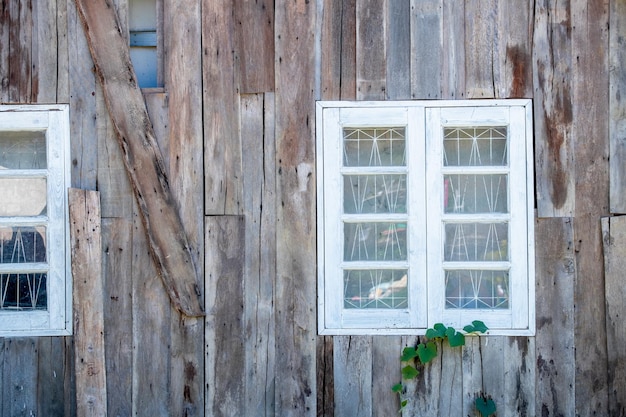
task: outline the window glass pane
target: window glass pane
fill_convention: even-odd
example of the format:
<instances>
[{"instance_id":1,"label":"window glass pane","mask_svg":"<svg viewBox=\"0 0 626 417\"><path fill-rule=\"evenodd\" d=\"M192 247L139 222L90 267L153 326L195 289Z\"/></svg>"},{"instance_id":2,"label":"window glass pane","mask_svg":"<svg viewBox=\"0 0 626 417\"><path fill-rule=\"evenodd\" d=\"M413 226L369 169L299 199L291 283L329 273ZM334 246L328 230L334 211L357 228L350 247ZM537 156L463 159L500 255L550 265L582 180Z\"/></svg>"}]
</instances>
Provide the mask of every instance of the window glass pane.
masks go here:
<instances>
[{"instance_id":1,"label":"window glass pane","mask_svg":"<svg viewBox=\"0 0 626 417\"><path fill-rule=\"evenodd\" d=\"M372 270L344 270L344 308L349 309L359 309L370 308L389 309L408 308L407 288L408 280L408 270L374 269Z\"/></svg>"},{"instance_id":2,"label":"window glass pane","mask_svg":"<svg viewBox=\"0 0 626 417\"><path fill-rule=\"evenodd\" d=\"M16 310L39 310L47 308L47 290L46 285L47 277L47 273L22 273L18 274L0 274L0 310L5 310L9 309Z\"/></svg>"},{"instance_id":3,"label":"window glass pane","mask_svg":"<svg viewBox=\"0 0 626 417\"><path fill-rule=\"evenodd\" d=\"M508 166L507 127L456 127L454 128L444 128L444 166Z\"/></svg>"},{"instance_id":4,"label":"window glass pane","mask_svg":"<svg viewBox=\"0 0 626 417\"><path fill-rule=\"evenodd\" d=\"M46 160L46 145L44 132L0 132L0 170L5 169L46 169L47 165Z\"/></svg>"},{"instance_id":5,"label":"window glass pane","mask_svg":"<svg viewBox=\"0 0 626 417\"><path fill-rule=\"evenodd\" d=\"M344 213L353 214L406 213L406 175L344 175Z\"/></svg>"},{"instance_id":6,"label":"window glass pane","mask_svg":"<svg viewBox=\"0 0 626 417\"><path fill-rule=\"evenodd\" d=\"M47 193L46 178L0 178L0 194L1 198L0 209L0 216L33 216L46 214L47 203L46 199Z\"/></svg>"},{"instance_id":7,"label":"window glass pane","mask_svg":"<svg viewBox=\"0 0 626 417\"><path fill-rule=\"evenodd\" d=\"M406 148L405 139L405 127L396 127L394 128L344 128L343 133L344 137L344 166L360 166L364 167L383 166L405 166L405 152Z\"/></svg>"},{"instance_id":8,"label":"window glass pane","mask_svg":"<svg viewBox=\"0 0 626 417\"><path fill-rule=\"evenodd\" d=\"M406 223L374 222L361 222L357 223L344 223L344 261L394 261L407 259L407 250L406 233L407 227Z\"/></svg>"},{"instance_id":9,"label":"window glass pane","mask_svg":"<svg viewBox=\"0 0 626 417\"><path fill-rule=\"evenodd\" d=\"M47 262L46 249L46 228L42 226L37 227L0 227L0 263L24 263Z\"/></svg>"},{"instance_id":10,"label":"window glass pane","mask_svg":"<svg viewBox=\"0 0 626 417\"><path fill-rule=\"evenodd\" d=\"M445 223L444 261L451 261L466 262L469 261L508 261L509 258L507 240L508 242L508 223L503 222L499 223Z\"/></svg>"},{"instance_id":11,"label":"window glass pane","mask_svg":"<svg viewBox=\"0 0 626 417\"><path fill-rule=\"evenodd\" d=\"M444 213L508 213L508 176L505 174L481 175L467 175L456 174L452 175L444 175Z\"/></svg>"},{"instance_id":12,"label":"window glass pane","mask_svg":"<svg viewBox=\"0 0 626 417\"><path fill-rule=\"evenodd\" d=\"M483 308L496 309L509 309L509 276L508 271L502 270L450 270L445 272L445 278L446 308L477 309Z\"/></svg>"}]
</instances>

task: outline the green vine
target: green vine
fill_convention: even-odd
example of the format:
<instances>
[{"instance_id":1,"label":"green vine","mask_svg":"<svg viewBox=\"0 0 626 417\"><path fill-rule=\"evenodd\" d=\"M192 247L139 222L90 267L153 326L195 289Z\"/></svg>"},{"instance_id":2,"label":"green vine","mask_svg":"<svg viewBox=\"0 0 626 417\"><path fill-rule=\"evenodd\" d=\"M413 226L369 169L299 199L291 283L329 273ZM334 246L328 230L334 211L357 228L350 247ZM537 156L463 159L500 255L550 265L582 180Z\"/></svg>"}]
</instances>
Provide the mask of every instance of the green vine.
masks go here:
<instances>
[{"instance_id":1,"label":"green vine","mask_svg":"<svg viewBox=\"0 0 626 417\"><path fill-rule=\"evenodd\" d=\"M418 361L424 365L433 360L438 355L436 342L446 340L451 348L458 347L465 345L465 335L484 333L488 331L487 327L482 321L476 320L463 328L464 333L458 331L452 327L447 327L441 323L437 323L431 328L427 329L425 336L426 340L419 343L416 347L408 346L403 349L401 357L402 367L401 372L403 380L410 380L415 378L420 374L416 366ZM475 399L476 410L484 417L488 417L496 412L496 407L495 402L489 397L482 395ZM401 382L392 387L392 391L400 396L401 404L400 412L405 408L408 403L408 399L402 399L402 394L405 389L404 384Z\"/></svg>"}]
</instances>

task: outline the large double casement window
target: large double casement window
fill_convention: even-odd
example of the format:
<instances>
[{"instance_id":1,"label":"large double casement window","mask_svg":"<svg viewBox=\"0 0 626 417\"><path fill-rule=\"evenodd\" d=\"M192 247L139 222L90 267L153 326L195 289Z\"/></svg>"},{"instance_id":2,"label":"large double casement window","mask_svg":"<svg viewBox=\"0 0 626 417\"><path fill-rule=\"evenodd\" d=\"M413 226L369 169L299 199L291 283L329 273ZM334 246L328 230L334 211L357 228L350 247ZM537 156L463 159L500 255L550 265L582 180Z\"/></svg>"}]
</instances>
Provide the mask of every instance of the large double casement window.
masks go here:
<instances>
[{"instance_id":1,"label":"large double casement window","mask_svg":"<svg viewBox=\"0 0 626 417\"><path fill-rule=\"evenodd\" d=\"M318 300L319 332L324 334L418 334L439 322L460 328L476 319L485 322L492 334L534 334L534 275L532 133L530 100L482 100L478 101L343 102L317 102L318 254Z\"/></svg>"},{"instance_id":2,"label":"large double casement window","mask_svg":"<svg viewBox=\"0 0 626 417\"><path fill-rule=\"evenodd\" d=\"M68 254L67 189L69 185L69 110L67 105L30 105L26 106L0 106L0 336L43 335L65 335L71 333L71 291Z\"/></svg>"}]
</instances>

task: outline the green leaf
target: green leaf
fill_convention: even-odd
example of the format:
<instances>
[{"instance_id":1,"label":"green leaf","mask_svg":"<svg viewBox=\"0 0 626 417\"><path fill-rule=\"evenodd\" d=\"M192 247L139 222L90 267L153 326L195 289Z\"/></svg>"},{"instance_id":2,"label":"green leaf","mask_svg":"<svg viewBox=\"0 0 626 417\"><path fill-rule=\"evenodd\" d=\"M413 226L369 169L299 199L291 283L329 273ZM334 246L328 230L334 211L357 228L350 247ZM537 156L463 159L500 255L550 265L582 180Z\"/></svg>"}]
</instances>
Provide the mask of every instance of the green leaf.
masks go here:
<instances>
[{"instance_id":1,"label":"green leaf","mask_svg":"<svg viewBox=\"0 0 626 417\"><path fill-rule=\"evenodd\" d=\"M496 406L494 401L490 398L485 398L481 396L481 397L476 398L475 403L476 409L480 412L483 417L487 417L490 416L496 412Z\"/></svg>"},{"instance_id":2,"label":"green leaf","mask_svg":"<svg viewBox=\"0 0 626 417\"><path fill-rule=\"evenodd\" d=\"M465 338L463 334L459 332L457 332L454 328L450 327L446 330L446 336L447 336L450 347L454 347L463 346L465 343Z\"/></svg>"},{"instance_id":3,"label":"green leaf","mask_svg":"<svg viewBox=\"0 0 626 417\"><path fill-rule=\"evenodd\" d=\"M464 327L464 331L467 333L485 333L488 331L488 327L484 324L484 322L478 320L474 320L471 325L468 325Z\"/></svg>"},{"instance_id":4,"label":"green leaf","mask_svg":"<svg viewBox=\"0 0 626 417\"><path fill-rule=\"evenodd\" d=\"M434 328L427 329L426 333L426 337L430 339L439 338L444 338L446 334L446 330L447 330L446 326L441 323L437 323L432 327Z\"/></svg>"},{"instance_id":5,"label":"green leaf","mask_svg":"<svg viewBox=\"0 0 626 417\"><path fill-rule=\"evenodd\" d=\"M397 393L401 392L403 389L403 384L401 383L397 383L399 384L395 384L392 388L392 392Z\"/></svg>"},{"instance_id":6,"label":"green leaf","mask_svg":"<svg viewBox=\"0 0 626 417\"><path fill-rule=\"evenodd\" d=\"M425 344L424 343L420 343L417 348L417 353L421 362L425 364L429 362L437 356L437 352L436 343L430 341Z\"/></svg>"},{"instance_id":7,"label":"green leaf","mask_svg":"<svg viewBox=\"0 0 626 417\"><path fill-rule=\"evenodd\" d=\"M408 366L403 367L401 371L402 373L402 378L405 379L412 379L416 377L419 373L416 368L410 365L406 365Z\"/></svg>"},{"instance_id":8,"label":"green leaf","mask_svg":"<svg viewBox=\"0 0 626 417\"><path fill-rule=\"evenodd\" d=\"M413 347L405 347L402 352L401 361L405 362L415 358L416 356L417 358L417 352L415 348Z\"/></svg>"},{"instance_id":9,"label":"green leaf","mask_svg":"<svg viewBox=\"0 0 626 417\"><path fill-rule=\"evenodd\" d=\"M401 407L400 412L405 408L408 403L408 400L403 400L401 403Z\"/></svg>"}]
</instances>

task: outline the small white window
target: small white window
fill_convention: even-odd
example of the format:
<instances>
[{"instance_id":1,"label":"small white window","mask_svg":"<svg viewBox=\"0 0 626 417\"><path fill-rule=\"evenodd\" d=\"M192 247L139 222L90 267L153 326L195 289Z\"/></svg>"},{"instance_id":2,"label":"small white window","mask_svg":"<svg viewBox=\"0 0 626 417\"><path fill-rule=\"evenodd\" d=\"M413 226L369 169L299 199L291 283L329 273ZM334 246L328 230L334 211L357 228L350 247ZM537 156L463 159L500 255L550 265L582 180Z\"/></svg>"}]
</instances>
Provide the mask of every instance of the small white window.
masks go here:
<instances>
[{"instance_id":1,"label":"small white window","mask_svg":"<svg viewBox=\"0 0 626 417\"><path fill-rule=\"evenodd\" d=\"M534 297L533 178L531 100L486 100L480 101L342 102L317 102L318 251L318 298L319 332L323 334L419 334L439 322L459 328L476 320L483 320L493 334L529 335L534 333Z\"/></svg>"},{"instance_id":2,"label":"small white window","mask_svg":"<svg viewBox=\"0 0 626 417\"><path fill-rule=\"evenodd\" d=\"M0 337L35 335L67 335L71 333L71 283L69 265L67 206L67 190L70 184L69 163L69 109L67 105L26 105L22 106L0 106Z\"/></svg>"},{"instance_id":3,"label":"small white window","mask_svg":"<svg viewBox=\"0 0 626 417\"><path fill-rule=\"evenodd\" d=\"M156 0L131 0L129 3L129 32L130 55L140 88L155 88L161 86L160 75L158 70L159 66L159 56L157 30L157 5L161 3Z\"/></svg>"}]
</instances>

